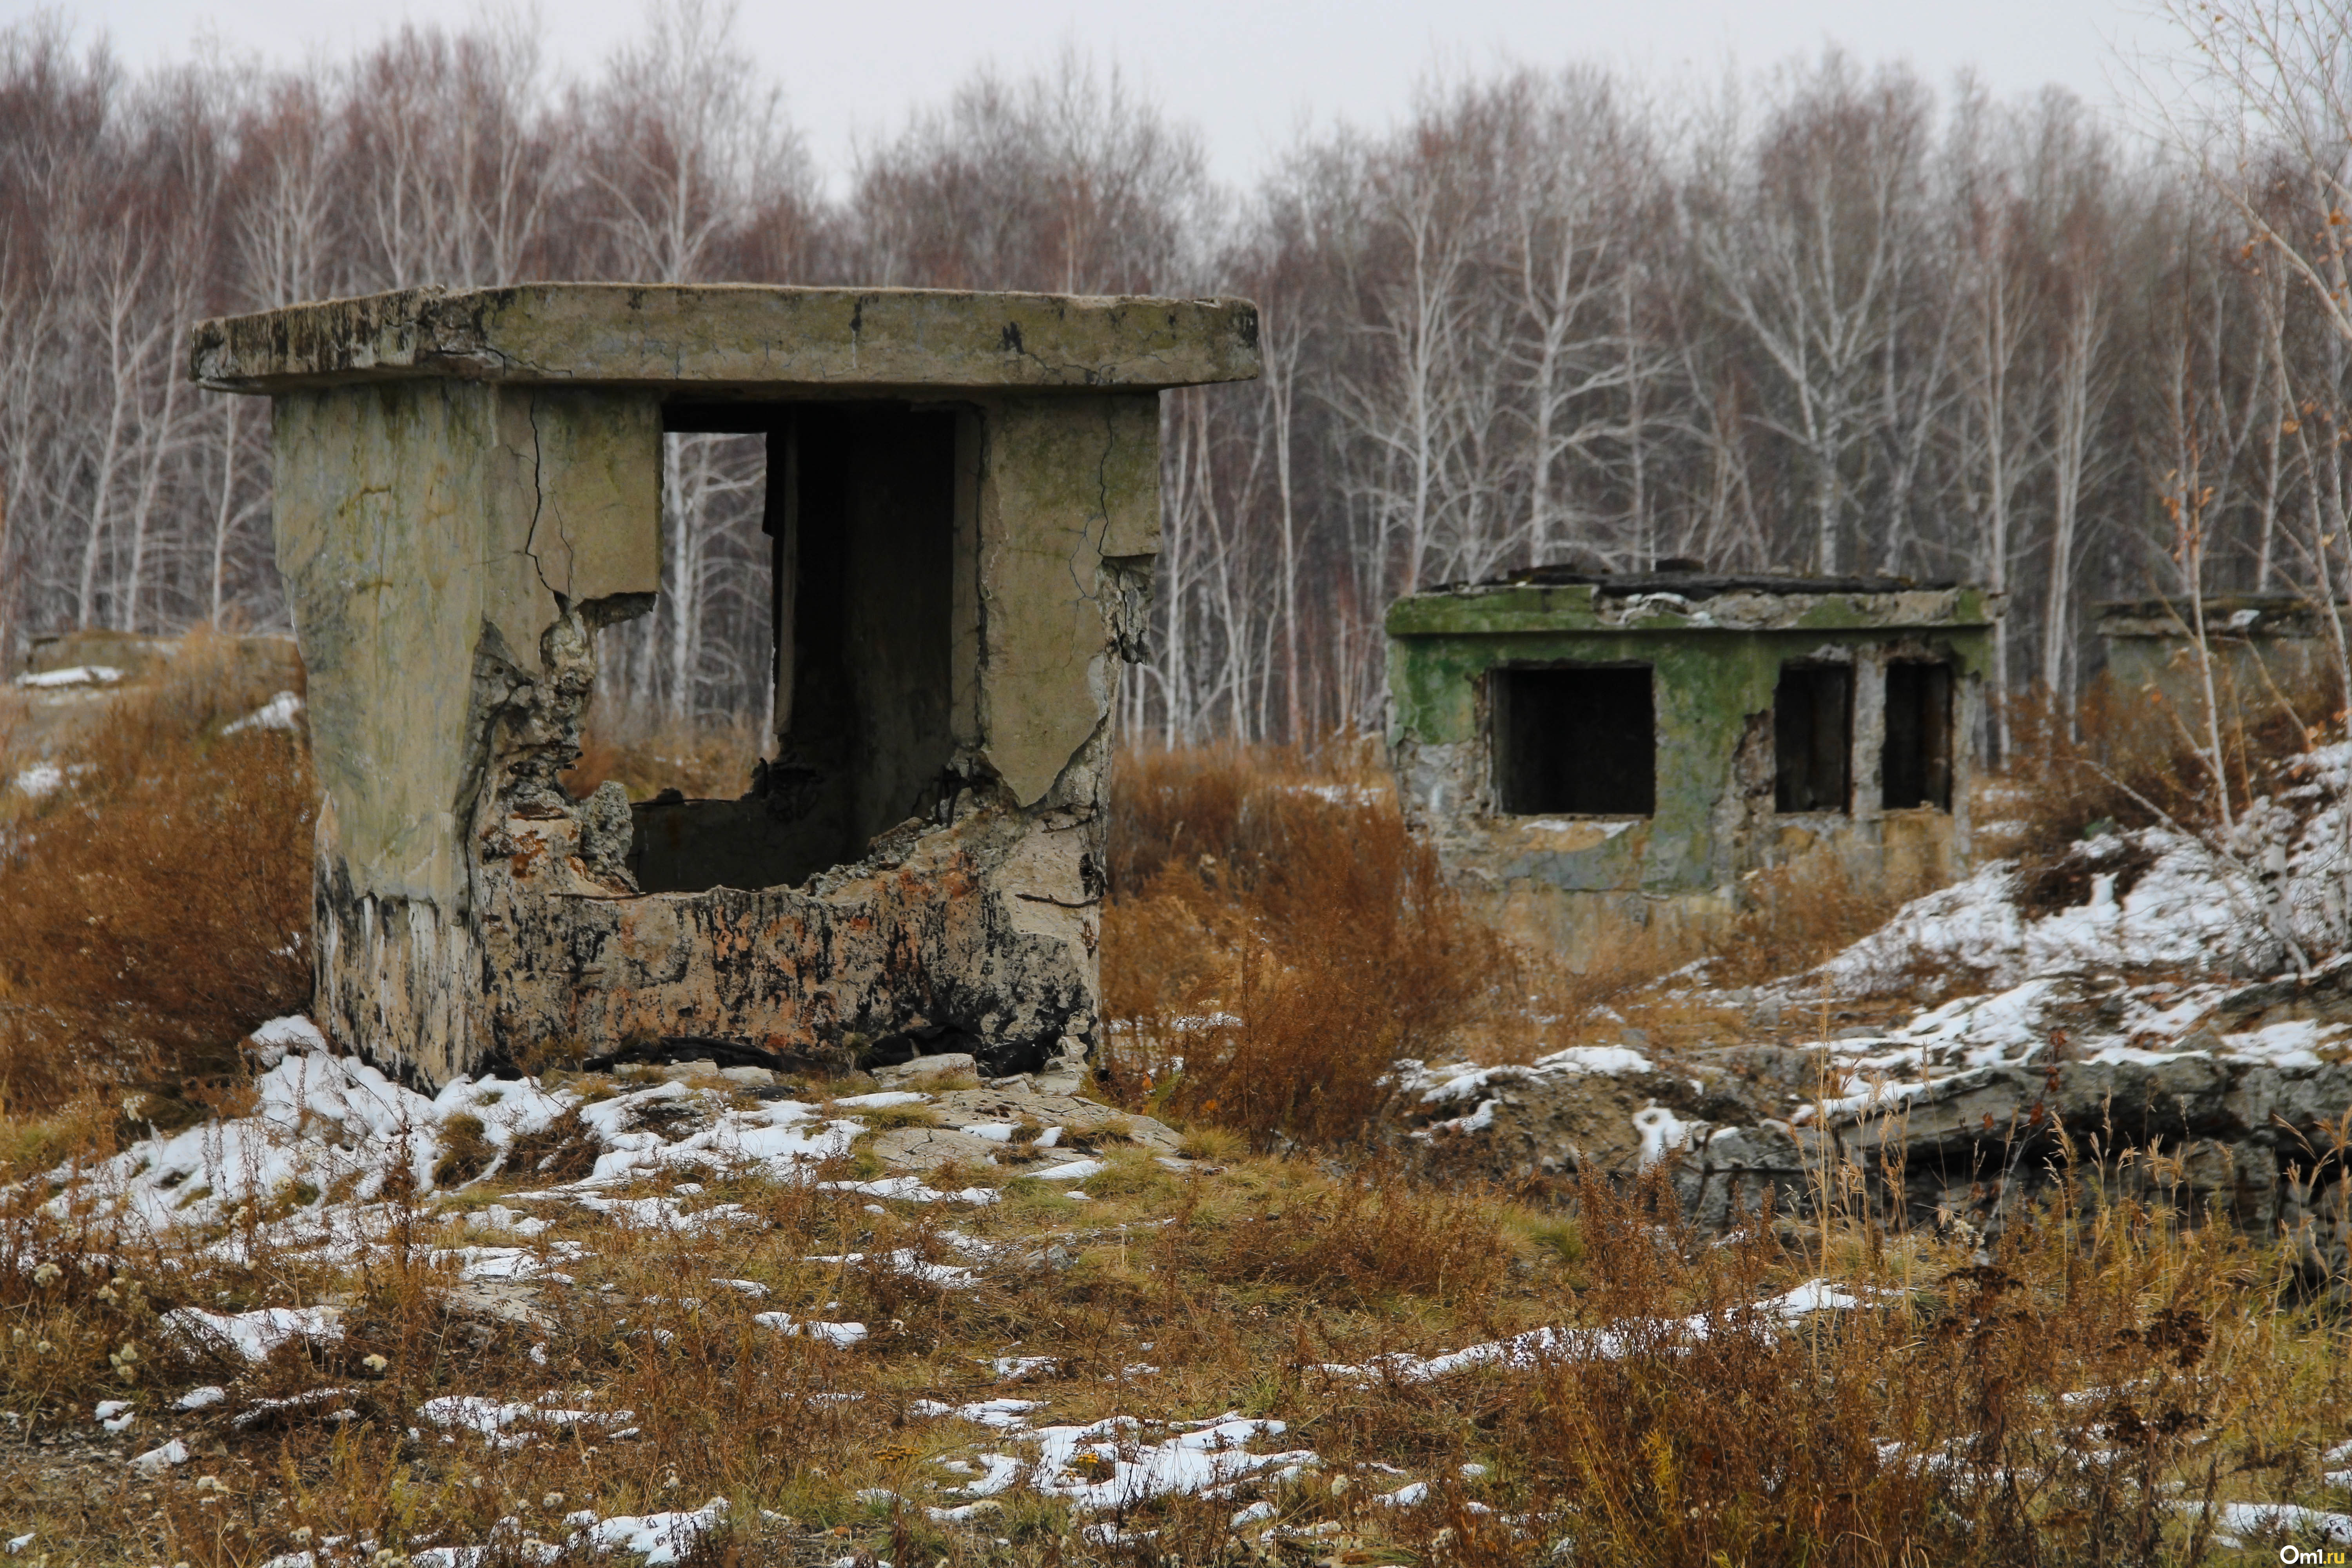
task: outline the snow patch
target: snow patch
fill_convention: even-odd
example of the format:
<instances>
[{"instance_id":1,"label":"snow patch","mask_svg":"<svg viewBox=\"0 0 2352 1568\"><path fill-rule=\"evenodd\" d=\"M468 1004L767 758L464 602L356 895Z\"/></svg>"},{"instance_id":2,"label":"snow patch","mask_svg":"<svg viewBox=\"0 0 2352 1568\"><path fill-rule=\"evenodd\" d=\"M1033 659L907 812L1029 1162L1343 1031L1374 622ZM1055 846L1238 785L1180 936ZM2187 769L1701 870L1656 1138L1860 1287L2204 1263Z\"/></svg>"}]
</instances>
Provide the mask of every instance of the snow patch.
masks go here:
<instances>
[{"instance_id":1,"label":"snow patch","mask_svg":"<svg viewBox=\"0 0 2352 1568\"><path fill-rule=\"evenodd\" d=\"M1640 1348L1704 1339L1721 1329L1755 1318L1790 1323L1816 1311L1853 1310L1863 1304L1860 1299L1820 1279L1777 1296L1722 1313L1698 1313L1684 1319L1627 1322L1594 1330L1544 1328L1426 1359L1398 1352L1366 1363L1324 1363L1316 1368L1326 1375L1356 1382L1420 1383L1433 1381L1484 1365L1525 1371L1548 1361L1616 1360Z\"/></svg>"},{"instance_id":2,"label":"snow patch","mask_svg":"<svg viewBox=\"0 0 2352 1568\"><path fill-rule=\"evenodd\" d=\"M81 686L112 685L121 679L123 672L113 667L89 665L19 676L13 682L17 687L29 689L56 689Z\"/></svg>"},{"instance_id":3,"label":"snow patch","mask_svg":"<svg viewBox=\"0 0 2352 1568\"><path fill-rule=\"evenodd\" d=\"M868 1337L867 1328L863 1322L835 1322L794 1320L790 1313L780 1311L755 1313L753 1321L761 1326L778 1331L790 1337L809 1337L845 1348L860 1342Z\"/></svg>"},{"instance_id":4,"label":"snow patch","mask_svg":"<svg viewBox=\"0 0 2352 1568\"><path fill-rule=\"evenodd\" d=\"M162 1315L161 1322L167 1330L203 1349L233 1349L249 1363L262 1363L281 1345L299 1340L314 1343L333 1343L343 1338L341 1309L331 1307L272 1308L232 1314L219 1314L194 1308L177 1308Z\"/></svg>"},{"instance_id":5,"label":"snow patch","mask_svg":"<svg viewBox=\"0 0 2352 1568\"><path fill-rule=\"evenodd\" d=\"M304 706L303 698L289 690L278 692L263 707L225 727L223 733L236 733L250 730L289 731L295 729Z\"/></svg>"},{"instance_id":6,"label":"snow patch","mask_svg":"<svg viewBox=\"0 0 2352 1568\"><path fill-rule=\"evenodd\" d=\"M66 783L66 772L55 763L37 763L17 773L13 781L13 787L35 800L45 799Z\"/></svg>"},{"instance_id":7,"label":"snow patch","mask_svg":"<svg viewBox=\"0 0 2352 1568\"><path fill-rule=\"evenodd\" d=\"M640 1554L646 1568L677 1563L724 1519L730 1507L727 1498L715 1497L699 1510L610 1518L586 1527L574 1539L576 1545L603 1553L627 1552Z\"/></svg>"},{"instance_id":8,"label":"snow patch","mask_svg":"<svg viewBox=\"0 0 2352 1568\"><path fill-rule=\"evenodd\" d=\"M158 1447L129 1460L130 1468L140 1474L151 1478L162 1475L172 1468L187 1462L191 1456L182 1441L175 1437Z\"/></svg>"}]
</instances>

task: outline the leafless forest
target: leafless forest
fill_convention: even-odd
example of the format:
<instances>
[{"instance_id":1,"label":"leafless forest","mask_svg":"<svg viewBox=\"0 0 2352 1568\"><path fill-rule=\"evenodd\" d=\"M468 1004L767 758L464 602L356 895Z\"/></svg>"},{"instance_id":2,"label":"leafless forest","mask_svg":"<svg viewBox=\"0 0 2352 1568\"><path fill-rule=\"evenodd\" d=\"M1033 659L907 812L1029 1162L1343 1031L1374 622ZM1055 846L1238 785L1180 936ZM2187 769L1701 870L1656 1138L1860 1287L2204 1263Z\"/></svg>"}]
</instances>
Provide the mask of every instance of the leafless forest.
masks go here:
<instances>
[{"instance_id":1,"label":"leafless forest","mask_svg":"<svg viewBox=\"0 0 2352 1568\"><path fill-rule=\"evenodd\" d=\"M1538 561L1630 567L1668 555L1719 565L1971 578L2011 592L2003 679L2072 692L2097 668L2084 606L2107 595L2315 586L2342 573L2347 331L2342 300L2343 20L2260 7L2182 19L2183 95L2126 128L2054 91L2016 101L1832 56L1671 100L1582 67L1434 79L1391 130L1304 134L1254 190L1216 186L1193 129L1076 54L1025 78L985 73L861 153L834 200L793 131L787 91L747 63L723 12L687 0L652 12L640 43L575 80L553 72L527 32L402 30L354 58L281 71L214 58L134 75L51 14L0 33L0 647L58 629L283 621L269 552L268 429L260 405L192 389L180 361L184 325L200 316L405 286L559 278L1248 294L1265 309L1265 378L1168 399L1160 635L1121 700L1130 734L1284 740L1379 721L1381 610L1397 593ZM765 703L758 454L730 437L672 437L659 612L606 635L619 691L648 715L716 713Z\"/></svg>"}]
</instances>

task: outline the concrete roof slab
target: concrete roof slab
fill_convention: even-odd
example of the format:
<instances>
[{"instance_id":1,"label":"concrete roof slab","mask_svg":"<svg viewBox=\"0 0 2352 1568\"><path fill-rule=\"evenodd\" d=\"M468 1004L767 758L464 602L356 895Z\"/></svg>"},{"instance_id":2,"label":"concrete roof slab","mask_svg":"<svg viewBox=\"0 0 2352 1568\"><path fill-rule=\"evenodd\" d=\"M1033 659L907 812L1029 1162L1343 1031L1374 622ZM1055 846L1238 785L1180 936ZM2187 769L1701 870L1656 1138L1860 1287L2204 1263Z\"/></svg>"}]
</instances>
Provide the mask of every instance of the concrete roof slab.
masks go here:
<instances>
[{"instance_id":1,"label":"concrete roof slab","mask_svg":"<svg viewBox=\"0 0 2352 1568\"><path fill-rule=\"evenodd\" d=\"M1256 308L1247 300L728 285L543 283L461 291L425 288L201 321L190 331L191 376L215 391L267 393L390 378L443 377L467 380L690 389L699 395L776 396L1011 388L1138 391L1255 378L1259 370Z\"/></svg>"}]
</instances>

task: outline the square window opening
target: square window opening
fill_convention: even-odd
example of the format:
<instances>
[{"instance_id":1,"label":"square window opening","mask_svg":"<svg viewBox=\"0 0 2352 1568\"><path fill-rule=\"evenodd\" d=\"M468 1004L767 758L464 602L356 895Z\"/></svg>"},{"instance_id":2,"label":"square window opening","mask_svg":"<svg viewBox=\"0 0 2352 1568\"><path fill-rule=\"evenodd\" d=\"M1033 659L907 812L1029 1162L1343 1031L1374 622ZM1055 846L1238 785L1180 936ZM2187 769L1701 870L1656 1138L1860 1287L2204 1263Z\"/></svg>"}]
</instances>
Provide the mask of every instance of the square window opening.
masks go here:
<instances>
[{"instance_id":1,"label":"square window opening","mask_svg":"<svg viewBox=\"0 0 2352 1568\"><path fill-rule=\"evenodd\" d=\"M1513 815L1650 816L1655 805L1655 742L1652 668L1648 665L1496 669L1489 678L1496 794L1501 812Z\"/></svg>"},{"instance_id":2,"label":"square window opening","mask_svg":"<svg viewBox=\"0 0 2352 1568\"><path fill-rule=\"evenodd\" d=\"M1886 809L1930 808L1950 810L1953 767L1953 678L1950 665L1939 662L1906 661L1888 664L1885 676L1885 735L1882 766L1882 802Z\"/></svg>"},{"instance_id":3,"label":"square window opening","mask_svg":"<svg viewBox=\"0 0 2352 1568\"><path fill-rule=\"evenodd\" d=\"M1780 813L1849 812L1853 672L1849 665L1795 662L1782 665L1774 698L1775 807Z\"/></svg>"}]
</instances>

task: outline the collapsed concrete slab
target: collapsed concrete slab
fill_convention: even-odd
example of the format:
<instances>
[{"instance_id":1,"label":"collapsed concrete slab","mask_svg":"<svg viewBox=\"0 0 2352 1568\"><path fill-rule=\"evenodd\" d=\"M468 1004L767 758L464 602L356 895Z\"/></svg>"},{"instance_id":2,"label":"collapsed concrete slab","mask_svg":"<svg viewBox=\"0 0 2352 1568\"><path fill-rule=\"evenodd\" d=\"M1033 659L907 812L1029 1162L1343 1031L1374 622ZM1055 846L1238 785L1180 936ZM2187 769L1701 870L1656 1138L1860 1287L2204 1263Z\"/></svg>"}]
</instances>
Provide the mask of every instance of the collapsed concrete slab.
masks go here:
<instances>
[{"instance_id":1,"label":"collapsed concrete slab","mask_svg":"<svg viewBox=\"0 0 2352 1568\"><path fill-rule=\"evenodd\" d=\"M1407 820L1433 839L1451 875L1507 930L1578 963L1611 934L1635 926L1701 941L1738 907L1746 878L1816 852L1835 856L1858 878L1903 885L1947 879L1963 867L1969 848L1969 767L2000 598L1977 589L1893 579L1729 576L1686 571L1606 576L1547 566L1400 599L1387 614L1391 757Z\"/></svg>"},{"instance_id":2,"label":"collapsed concrete slab","mask_svg":"<svg viewBox=\"0 0 2352 1568\"><path fill-rule=\"evenodd\" d=\"M322 805L317 861L315 1016L340 1045L393 1059L436 1082L500 1061L583 1057L677 1039L761 1053L884 1061L922 1051L970 1051L993 1072L1024 1070L1095 1042L1104 777L1118 661L1139 657L1159 531L1158 392L1256 374L1256 311L1248 302L776 288L548 284L458 293L426 289L199 323L191 339L192 373L205 386L274 399L277 552L304 658ZM777 657L774 746L743 800L635 802L610 784L581 801L562 789L596 678L595 630L649 609L659 592L662 442L680 430L764 436Z\"/></svg>"}]
</instances>

